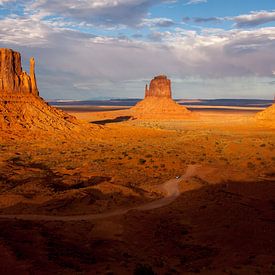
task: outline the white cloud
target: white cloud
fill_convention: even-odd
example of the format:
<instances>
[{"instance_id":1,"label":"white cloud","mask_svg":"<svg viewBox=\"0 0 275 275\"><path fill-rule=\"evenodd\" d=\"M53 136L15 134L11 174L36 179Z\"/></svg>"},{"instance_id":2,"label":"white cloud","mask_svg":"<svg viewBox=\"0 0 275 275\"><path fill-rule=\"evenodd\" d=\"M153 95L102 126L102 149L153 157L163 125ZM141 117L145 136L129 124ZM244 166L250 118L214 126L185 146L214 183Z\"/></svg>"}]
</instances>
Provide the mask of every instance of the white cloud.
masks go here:
<instances>
[{"instance_id":1,"label":"white cloud","mask_svg":"<svg viewBox=\"0 0 275 275\"><path fill-rule=\"evenodd\" d=\"M6 3L13 2L16 0L0 0L0 5L4 5Z\"/></svg>"},{"instance_id":2,"label":"white cloud","mask_svg":"<svg viewBox=\"0 0 275 275\"><path fill-rule=\"evenodd\" d=\"M187 2L186 5L191 5L203 3L207 3L208 0L191 0Z\"/></svg>"},{"instance_id":3,"label":"white cloud","mask_svg":"<svg viewBox=\"0 0 275 275\"><path fill-rule=\"evenodd\" d=\"M108 25L121 24L128 26L135 26L140 23L147 13L149 8L153 5L168 1L162 0L94 0L96 1L80 0L77 1L73 0L36 0L31 4L30 9L33 10L42 10L50 13L53 15L64 17L77 21L108 26Z\"/></svg>"},{"instance_id":4,"label":"white cloud","mask_svg":"<svg viewBox=\"0 0 275 275\"><path fill-rule=\"evenodd\" d=\"M48 40L47 37L49 34L54 32L54 30L49 28L46 24L40 22L34 18L30 17L26 18L13 17L10 17L0 20L1 27L0 32L0 41L3 43L18 45L33 45L31 46L39 45L42 47L47 45Z\"/></svg>"},{"instance_id":5,"label":"white cloud","mask_svg":"<svg viewBox=\"0 0 275 275\"><path fill-rule=\"evenodd\" d=\"M252 12L249 14L242 15L231 18L233 20L236 22L236 26L239 27L253 27L267 23L271 22L275 22L275 10L273 11L258 11Z\"/></svg>"},{"instance_id":6,"label":"white cloud","mask_svg":"<svg viewBox=\"0 0 275 275\"><path fill-rule=\"evenodd\" d=\"M249 27L255 27L268 23L275 22L275 10L271 11L254 11L248 14L243 14L238 16L230 17L195 17L191 18L189 17L185 17L183 18L183 22L187 22L191 21L195 23L208 23L210 22L215 23L219 23L223 21L231 21L235 22L235 26L234 27L242 28Z\"/></svg>"},{"instance_id":7,"label":"white cloud","mask_svg":"<svg viewBox=\"0 0 275 275\"><path fill-rule=\"evenodd\" d=\"M143 26L150 27L170 27L174 25L175 25L175 23L172 19L166 18L152 18L150 19L144 18L140 24L138 25L141 27L145 27Z\"/></svg>"}]
</instances>

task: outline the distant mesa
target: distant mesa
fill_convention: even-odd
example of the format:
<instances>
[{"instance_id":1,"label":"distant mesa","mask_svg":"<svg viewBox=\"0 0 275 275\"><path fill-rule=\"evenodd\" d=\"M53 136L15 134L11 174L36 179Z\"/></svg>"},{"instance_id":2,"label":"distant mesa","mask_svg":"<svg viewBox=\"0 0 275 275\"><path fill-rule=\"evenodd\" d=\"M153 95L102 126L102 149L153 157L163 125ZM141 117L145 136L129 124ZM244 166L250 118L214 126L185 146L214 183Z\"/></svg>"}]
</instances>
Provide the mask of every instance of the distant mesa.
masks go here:
<instances>
[{"instance_id":1,"label":"distant mesa","mask_svg":"<svg viewBox=\"0 0 275 275\"><path fill-rule=\"evenodd\" d=\"M49 130L63 130L75 128L78 122L74 117L48 105L39 95L35 73L35 61L33 57L30 60L30 70L29 74L22 70L20 53L7 48L0 48L0 129L14 129L31 128Z\"/></svg>"},{"instance_id":2,"label":"distant mesa","mask_svg":"<svg viewBox=\"0 0 275 275\"><path fill-rule=\"evenodd\" d=\"M160 75L155 77L151 81L148 89L148 85L146 85L145 90L145 98L134 106L131 110L132 113L135 118L147 118L151 119L172 118L180 118L189 117L193 115L187 108L176 103L172 98L171 84L171 80L167 78L168 77L164 75Z\"/></svg>"}]
</instances>

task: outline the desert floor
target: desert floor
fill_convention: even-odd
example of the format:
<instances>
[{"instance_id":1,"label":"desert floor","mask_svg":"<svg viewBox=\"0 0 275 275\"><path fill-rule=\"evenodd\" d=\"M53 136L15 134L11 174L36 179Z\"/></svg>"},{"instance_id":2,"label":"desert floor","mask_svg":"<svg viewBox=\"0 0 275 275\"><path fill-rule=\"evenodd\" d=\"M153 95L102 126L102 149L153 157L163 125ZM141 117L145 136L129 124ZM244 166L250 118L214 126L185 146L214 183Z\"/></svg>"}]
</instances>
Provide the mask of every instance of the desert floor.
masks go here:
<instances>
[{"instance_id":1,"label":"desert floor","mask_svg":"<svg viewBox=\"0 0 275 275\"><path fill-rule=\"evenodd\" d=\"M274 241L275 223L275 130L272 125L254 121L255 110L196 110L197 118L182 120L132 120L127 117L127 110L103 110L99 112L72 109L71 113L81 120L97 123L90 137L75 134L71 136L27 131L22 134L2 133L0 142L0 274L154 274L251 274L275 274L275 245ZM179 186L167 197L167 189L161 188L171 180ZM196 168L186 176L191 166ZM159 203L165 195L165 203ZM152 202L156 207L148 207Z\"/></svg>"}]
</instances>

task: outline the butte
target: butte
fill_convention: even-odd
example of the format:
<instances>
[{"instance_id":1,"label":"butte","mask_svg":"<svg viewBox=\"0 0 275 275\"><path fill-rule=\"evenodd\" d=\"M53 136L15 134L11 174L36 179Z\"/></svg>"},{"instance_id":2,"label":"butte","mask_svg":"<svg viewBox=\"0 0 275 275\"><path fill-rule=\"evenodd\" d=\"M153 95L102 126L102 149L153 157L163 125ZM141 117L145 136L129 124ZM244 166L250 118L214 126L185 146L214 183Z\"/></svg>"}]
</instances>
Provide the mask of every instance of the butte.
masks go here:
<instances>
[{"instance_id":1,"label":"butte","mask_svg":"<svg viewBox=\"0 0 275 275\"><path fill-rule=\"evenodd\" d=\"M177 103L172 99L171 80L164 75L160 75L155 77L151 81L148 89L148 85L146 85L145 90L145 98L130 109L134 118L149 119L178 119L192 117L192 113L186 107L182 106Z\"/></svg>"},{"instance_id":2,"label":"butte","mask_svg":"<svg viewBox=\"0 0 275 275\"><path fill-rule=\"evenodd\" d=\"M35 73L35 62L34 58L30 58L30 70L29 74L21 69L21 54L10 49L0 48L0 130L12 131L19 133L26 129L31 129L57 131L61 131L75 129L79 128L80 124L76 118L62 111L48 105L39 95Z\"/></svg>"}]
</instances>

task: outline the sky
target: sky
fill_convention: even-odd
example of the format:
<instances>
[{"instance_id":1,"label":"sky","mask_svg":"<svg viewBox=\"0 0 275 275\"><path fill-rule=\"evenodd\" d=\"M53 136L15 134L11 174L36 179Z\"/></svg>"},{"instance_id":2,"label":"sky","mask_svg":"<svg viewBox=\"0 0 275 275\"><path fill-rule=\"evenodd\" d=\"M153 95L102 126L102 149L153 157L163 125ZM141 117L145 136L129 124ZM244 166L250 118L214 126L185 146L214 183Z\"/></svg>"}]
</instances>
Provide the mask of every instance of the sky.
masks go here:
<instances>
[{"instance_id":1,"label":"sky","mask_svg":"<svg viewBox=\"0 0 275 275\"><path fill-rule=\"evenodd\" d=\"M248 98L271 99L275 94L275 0L126 0L0 0L0 47L7 47L21 52L23 67L28 70L28 60L33 55L36 60L36 73L41 96L47 99L73 99L78 100L120 98L143 98L145 84L158 74L166 74L172 81L173 94L175 98Z\"/></svg>"}]
</instances>

